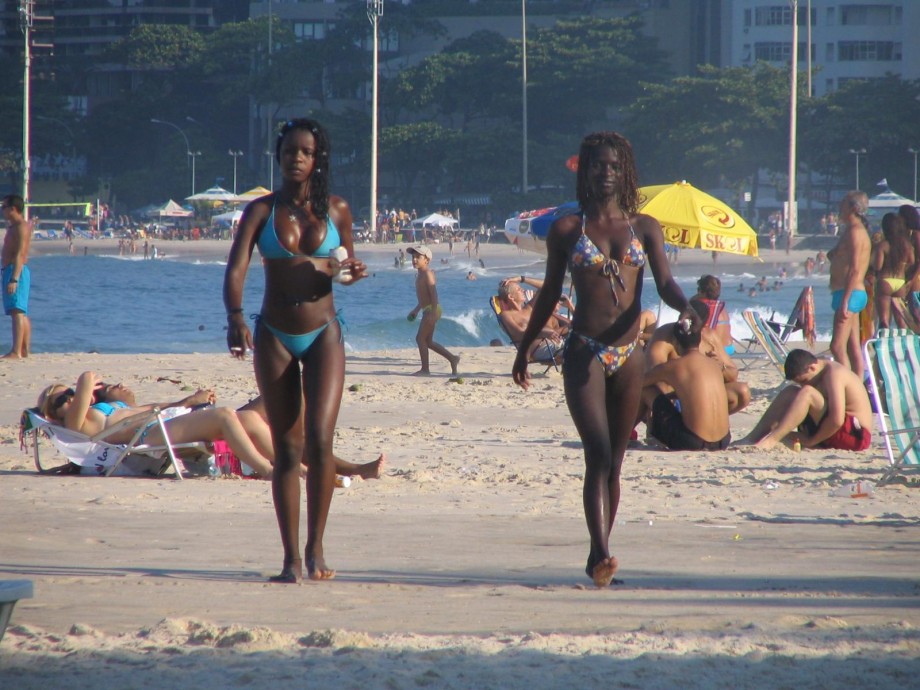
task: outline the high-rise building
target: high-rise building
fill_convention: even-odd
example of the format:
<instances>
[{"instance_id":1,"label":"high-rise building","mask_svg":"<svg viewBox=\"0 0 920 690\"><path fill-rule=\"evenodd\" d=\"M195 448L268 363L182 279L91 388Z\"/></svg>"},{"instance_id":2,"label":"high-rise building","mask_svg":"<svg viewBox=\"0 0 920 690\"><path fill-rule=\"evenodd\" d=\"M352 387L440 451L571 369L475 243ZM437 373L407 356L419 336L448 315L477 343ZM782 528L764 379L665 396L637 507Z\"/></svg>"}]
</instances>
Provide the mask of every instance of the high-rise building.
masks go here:
<instances>
[{"instance_id":1,"label":"high-rise building","mask_svg":"<svg viewBox=\"0 0 920 690\"><path fill-rule=\"evenodd\" d=\"M814 73L812 87L813 95L822 95L835 90L848 80L878 78L891 74L907 79L920 79L920 2L913 0L798 0L798 56L800 69L807 69L810 30L811 62ZM727 57L726 65L744 66L763 61L779 65L789 64L792 45L792 3L788 0L726 0L728 18Z\"/></svg>"}]
</instances>

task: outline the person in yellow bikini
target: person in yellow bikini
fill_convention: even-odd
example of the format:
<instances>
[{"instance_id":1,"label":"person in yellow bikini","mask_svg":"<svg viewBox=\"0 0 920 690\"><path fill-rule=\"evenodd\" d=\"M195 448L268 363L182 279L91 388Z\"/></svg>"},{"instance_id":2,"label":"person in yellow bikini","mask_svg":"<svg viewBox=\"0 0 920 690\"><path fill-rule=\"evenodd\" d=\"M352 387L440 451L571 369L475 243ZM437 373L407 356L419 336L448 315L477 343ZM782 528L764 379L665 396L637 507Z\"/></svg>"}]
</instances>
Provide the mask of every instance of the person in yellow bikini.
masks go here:
<instances>
[{"instance_id":1,"label":"person in yellow bikini","mask_svg":"<svg viewBox=\"0 0 920 690\"><path fill-rule=\"evenodd\" d=\"M886 213L882 221L882 231L885 238L874 246L870 266L876 275L876 298L878 313L878 328L889 328L892 314L892 298L904 297L908 291L908 272L915 263L914 249L904 219L895 213ZM907 328L905 318L898 310L894 310L893 315L898 328Z\"/></svg>"},{"instance_id":2,"label":"person in yellow bikini","mask_svg":"<svg viewBox=\"0 0 920 690\"><path fill-rule=\"evenodd\" d=\"M435 328L442 315L442 308L438 299L435 273L430 268L432 253L428 246L418 245L406 250L412 260L412 265L418 271L416 279L417 305L408 315L408 321L414 321L420 312L422 316L416 338L421 362L421 369L414 373L415 376L430 376L429 350L432 350L450 362L452 376L457 374L460 357L453 354L433 339Z\"/></svg>"}]
</instances>

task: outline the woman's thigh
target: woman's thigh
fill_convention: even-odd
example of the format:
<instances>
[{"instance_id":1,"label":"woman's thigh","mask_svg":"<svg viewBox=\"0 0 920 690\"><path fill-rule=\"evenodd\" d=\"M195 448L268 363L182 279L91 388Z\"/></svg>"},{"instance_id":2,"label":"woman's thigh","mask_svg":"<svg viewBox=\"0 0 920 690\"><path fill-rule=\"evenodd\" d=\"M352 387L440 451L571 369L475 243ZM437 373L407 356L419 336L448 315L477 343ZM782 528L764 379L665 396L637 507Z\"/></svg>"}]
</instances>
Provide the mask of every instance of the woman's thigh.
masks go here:
<instances>
[{"instance_id":1,"label":"woman's thigh","mask_svg":"<svg viewBox=\"0 0 920 690\"><path fill-rule=\"evenodd\" d=\"M341 328L339 322L332 322L315 342L304 358L302 375L305 404L304 424L307 438L316 440L324 444L331 444L344 386L345 356Z\"/></svg>"}]
</instances>

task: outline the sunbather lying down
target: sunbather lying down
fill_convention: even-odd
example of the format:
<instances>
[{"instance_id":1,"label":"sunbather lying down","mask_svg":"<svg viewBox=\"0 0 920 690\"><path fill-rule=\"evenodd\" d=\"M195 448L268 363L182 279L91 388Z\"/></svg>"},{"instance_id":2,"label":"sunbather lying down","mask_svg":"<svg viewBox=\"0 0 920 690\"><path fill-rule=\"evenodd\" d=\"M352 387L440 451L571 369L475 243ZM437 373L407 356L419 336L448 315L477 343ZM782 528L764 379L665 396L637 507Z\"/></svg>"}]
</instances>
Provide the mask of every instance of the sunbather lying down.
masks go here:
<instances>
[{"instance_id":1,"label":"sunbather lying down","mask_svg":"<svg viewBox=\"0 0 920 690\"><path fill-rule=\"evenodd\" d=\"M269 429L259 397L239 410L213 406L217 398L212 390L201 390L181 400L141 405L137 404L133 391L121 384L104 384L95 372L88 371L81 374L74 389L62 384L53 384L44 389L38 398L38 407L45 418L90 436L131 417L150 411L154 408L191 407L192 412L169 419L165 423L171 442L176 443L226 441L233 453L259 476L266 479L271 477L274 452ZM382 455L374 462L359 465L336 458L336 472L344 476L359 476L365 479L378 478L386 457ZM162 431L153 423L141 434L140 443L158 445L164 442ZM139 420L136 425L129 425L106 439L115 443L129 442L143 422Z\"/></svg>"}]
</instances>

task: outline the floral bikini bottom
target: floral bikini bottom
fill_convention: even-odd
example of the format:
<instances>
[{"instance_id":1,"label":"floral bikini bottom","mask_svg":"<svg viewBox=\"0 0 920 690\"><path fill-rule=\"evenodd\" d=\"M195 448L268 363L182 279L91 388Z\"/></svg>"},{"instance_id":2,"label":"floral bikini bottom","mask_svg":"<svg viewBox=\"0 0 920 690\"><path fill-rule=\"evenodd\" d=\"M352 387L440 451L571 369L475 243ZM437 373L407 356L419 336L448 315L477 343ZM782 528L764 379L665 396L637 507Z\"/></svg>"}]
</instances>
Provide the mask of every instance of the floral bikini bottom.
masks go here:
<instances>
[{"instance_id":1,"label":"floral bikini bottom","mask_svg":"<svg viewBox=\"0 0 920 690\"><path fill-rule=\"evenodd\" d=\"M624 365L638 344L638 337L633 342L623 345L616 346L608 345L592 338L572 331L569 337L577 337L590 349L602 366L606 377L610 377Z\"/></svg>"}]
</instances>

